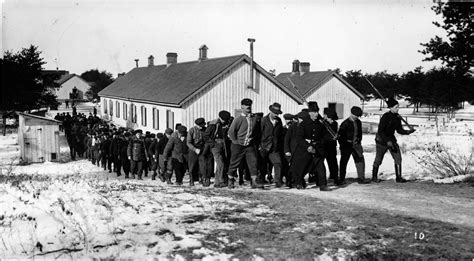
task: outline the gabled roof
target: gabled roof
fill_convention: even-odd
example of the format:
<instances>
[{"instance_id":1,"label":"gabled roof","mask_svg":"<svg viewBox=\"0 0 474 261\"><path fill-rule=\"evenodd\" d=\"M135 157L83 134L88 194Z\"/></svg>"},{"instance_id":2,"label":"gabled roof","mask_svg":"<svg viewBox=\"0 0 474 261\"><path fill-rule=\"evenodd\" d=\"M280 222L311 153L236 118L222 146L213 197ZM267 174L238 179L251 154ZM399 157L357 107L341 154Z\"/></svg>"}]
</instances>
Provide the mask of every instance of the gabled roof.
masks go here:
<instances>
[{"instance_id":1,"label":"gabled roof","mask_svg":"<svg viewBox=\"0 0 474 261\"><path fill-rule=\"evenodd\" d=\"M284 84L288 89L300 97L302 96L306 98L320 88L333 77L338 79L346 86L358 96L361 98L365 97L338 74L334 71L328 70L330 71L320 71L308 72L301 75L300 73L280 73L277 77L276 75L277 80ZM293 83L299 91L295 90Z\"/></svg>"},{"instance_id":2,"label":"gabled roof","mask_svg":"<svg viewBox=\"0 0 474 261\"><path fill-rule=\"evenodd\" d=\"M165 65L152 66L135 68L123 76L119 77L111 84L99 92L99 96L122 98L133 100L180 106L211 84L214 80L230 70L243 61L251 63L250 57L244 54L233 56L209 59L201 61L194 61ZM256 63L254 62L255 68L296 101L301 103L301 99L296 95L290 91Z\"/></svg>"},{"instance_id":3,"label":"gabled roof","mask_svg":"<svg viewBox=\"0 0 474 261\"><path fill-rule=\"evenodd\" d=\"M26 113L20 112L18 114L23 116L26 117L34 118L55 123L60 124L62 124L62 122L57 120L41 116L33 114Z\"/></svg>"},{"instance_id":4,"label":"gabled roof","mask_svg":"<svg viewBox=\"0 0 474 261\"><path fill-rule=\"evenodd\" d=\"M56 82L60 85L64 84L66 82L75 76L77 75L73 74L65 74L67 75L62 75L61 78L59 78Z\"/></svg>"}]
</instances>

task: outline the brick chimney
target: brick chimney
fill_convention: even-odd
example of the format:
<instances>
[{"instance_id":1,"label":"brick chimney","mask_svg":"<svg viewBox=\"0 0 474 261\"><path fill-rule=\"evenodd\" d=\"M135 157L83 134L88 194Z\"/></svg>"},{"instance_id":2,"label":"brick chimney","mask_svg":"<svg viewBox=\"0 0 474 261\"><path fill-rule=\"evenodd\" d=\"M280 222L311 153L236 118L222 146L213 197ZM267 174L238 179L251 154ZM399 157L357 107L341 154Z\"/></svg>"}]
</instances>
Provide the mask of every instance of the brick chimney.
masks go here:
<instances>
[{"instance_id":1,"label":"brick chimney","mask_svg":"<svg viewBox=\"0 0 474 261\"><path fill-rule=\"evenodd\" d=\"M150 55L148 58L148 66L154 66L154 59L153 55Z\"/></svg>"},{"instance_id":2,"label":"brick chimney","mask_svg":"<svg viewBox=\"0 0 474 261\"><path fill-rule=\"evenodd\" d=\"M208 59L207 56L207 52L208 48L205 44L203 45L199 48L199 61L207 60Z\"/></svg>"},{"instance_id":3,"label":"brick chimney","mask_svg":"<svg viewBox=\"0 0 474 261\"><path fill-rule=\"evenodd\" d=\"M301 62L300 65L300 73L302 76L305 72L306 73L310 72L310 63L308 62Z\"/></svg>"},{"instance_id":4,"label":"brick chimney","mask_svg":"<svg viewBox=\"0 0 474 261\"><path fill-rule=\"evenodd\" d=\"M177 53L168 53L166 54L167 60L167 64L168 66L172 64L176 64L177 62Z\"/></svg>"},{"instance_id":5,"label":"brick chimney","mask_svg":"<svg viewBox=\"0 0 474 261\"><path fill-rule=\"evenodd\" d=\"M299 59L298 61L297 59L293 61L292 66L292 74L299 72L299 68L300 64Z\"/></svg>"},{"instance_id":6,"label":"brick chimney","mask_svg":"<svg viewBox=\"0 0 474 261\"><path fill-rule=\"evenodd\" d=\"M136 68L137 68L140 66L138 65L139 59L136 59L134 60L136 64Z\"/></svg>"}]
</instances>

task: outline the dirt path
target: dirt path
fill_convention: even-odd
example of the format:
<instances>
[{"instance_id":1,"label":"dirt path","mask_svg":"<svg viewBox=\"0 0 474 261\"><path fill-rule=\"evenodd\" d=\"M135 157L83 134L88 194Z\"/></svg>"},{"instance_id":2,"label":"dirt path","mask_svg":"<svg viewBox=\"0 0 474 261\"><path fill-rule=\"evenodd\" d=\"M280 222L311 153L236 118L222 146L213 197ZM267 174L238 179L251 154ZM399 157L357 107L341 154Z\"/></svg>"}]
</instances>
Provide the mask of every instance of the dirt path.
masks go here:
<instances>
[{"instance_id":1,"label":"dirt path","mask_svg":"<svg viewBox=\"0 0 474 261\"><path fill-rule=\"evenodd\" d=\"M427 191L423 188L426 184L419 183L419 189L413 189L413 184L409 185L411 189L404 189L405 184L399 184L389 181L378 184L361 185L353 183L343 188L336 188L331 192L322 192L312 186L305 190L282 190L282 192L309 196L321 199L333 200L356 205L373 209L386 210L391 213L424 218L431 219L474 228L474 200L471 196L474 195L474 187L467 187L463 189L473 193L468 196L464 197L449 195L444 195Z\"/></svg>"}]
</instances>

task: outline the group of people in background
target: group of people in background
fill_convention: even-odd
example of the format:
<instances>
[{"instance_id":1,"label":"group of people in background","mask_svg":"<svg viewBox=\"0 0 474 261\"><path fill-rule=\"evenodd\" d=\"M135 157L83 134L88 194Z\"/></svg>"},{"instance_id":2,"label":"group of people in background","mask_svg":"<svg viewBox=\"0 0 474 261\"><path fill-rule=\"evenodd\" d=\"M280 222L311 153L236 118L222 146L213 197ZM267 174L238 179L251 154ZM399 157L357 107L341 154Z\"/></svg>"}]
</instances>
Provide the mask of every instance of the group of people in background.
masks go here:
<instances>
[{"instance_id":1,"label":"group of people in background","mask_svg":"<svg viewBox=\"0 0 474 261\"><path fill-rule=\"evenodd\" d=\"M378 169L386 152L390 151L395 163L396 182L407 182L402 178L401 165L401 153L394 133L409 134L415 130L404 130L398 112L398 102L392 98L387 101L389 109L381 118L376 138L376 156L373 166L371 180L365 179L365 162L362 144L362 125L360 119L363 113L362 108L355 106L351 108L351 115L338 126L338 114L333 110L326 108L321 113L317 102L308 102L308 107L295 114L283 114L281 105L276 102L270 105L267 114L252 112L252 100L246 98L241 101L241 114L234 118L227 110L220 111L213 120L207 121L203 118L196 119L193 126L189 128L180 124L176 125L174 130L167 128L164 133L150 133L112 125L92 114L87 117L83 114L70 115L64 114L56 117L62 122L71 152L71 159L75 160L76 156L83 157L111 172L116 172L118 177L124 174L126 179L142 179L151 173L151 180L158 179L169 184L182 185L185 175L189 175L189 186L199 183L206 187L210 186L212 177L215 188L226 187L230 188L250 182L252 188L264 188L266 184L275 183L276 187L304 189L307 185L305 177L309 174L308 182L315 182L321 191L329 191L325 160L329 170L329 179L333 180L335 185L343 187L346 183L346 168L351 155L355 163L357 172L357 182L364 184L378 181ZM340 155L339 165L337 159L337 143L339 143Z\"/></svg>"}]
</instances>

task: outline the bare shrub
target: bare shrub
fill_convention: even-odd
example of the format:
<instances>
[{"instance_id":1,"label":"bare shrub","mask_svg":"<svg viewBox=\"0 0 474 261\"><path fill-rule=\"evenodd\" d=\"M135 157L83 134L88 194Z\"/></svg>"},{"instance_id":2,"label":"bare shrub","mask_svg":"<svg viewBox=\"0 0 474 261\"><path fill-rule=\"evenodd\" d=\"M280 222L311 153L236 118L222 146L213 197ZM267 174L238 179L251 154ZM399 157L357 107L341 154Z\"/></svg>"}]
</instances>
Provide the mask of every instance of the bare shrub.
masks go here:
<instances>
[{"instance_id":1,"label":"bare shrub","mask_svg":"<svg viewBox=\"0 0 474 261\"><path fill-rule=\"evenodd\" d=\"M412 153L415 158L417 159L417 163L443 178L452 177L462 175L466 175L470 173L472 168L474 165L474 159L472 151L467 155L463 155L459 153L454 153L445 146L439 143L435 143L424 148L418 156L417 153Z\"/></svg>"}]
</instances>

